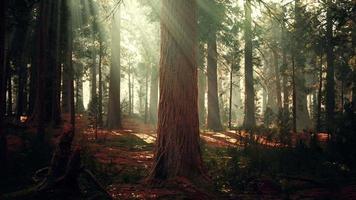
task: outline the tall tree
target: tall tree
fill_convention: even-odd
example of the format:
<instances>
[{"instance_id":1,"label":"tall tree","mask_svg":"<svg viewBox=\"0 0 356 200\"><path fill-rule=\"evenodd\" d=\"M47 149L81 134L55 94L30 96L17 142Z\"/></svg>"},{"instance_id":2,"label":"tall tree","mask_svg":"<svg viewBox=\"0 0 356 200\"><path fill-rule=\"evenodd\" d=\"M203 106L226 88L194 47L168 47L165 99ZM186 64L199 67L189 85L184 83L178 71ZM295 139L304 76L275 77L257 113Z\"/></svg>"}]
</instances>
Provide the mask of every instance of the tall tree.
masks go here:
<instances>
[{"instance_id":1,"label":"tall tree","mask_svg":"<svg viewBox=\"0 0 356 200\"><path fill-rule=\"evenodd\" d=\"M3 125L3 121L5 116L6 104L6 84L7 80L6 75L5 54L5 47L6 25L6 6L7 0L4 0L0 2L0 54L0 164L1 162L0 169L0 174L1 176L4 172L5 174L6 156L6 148L7 150L6 139L4 134Z\"/></svg>"},{"instance_id":2,"label":"tall tree","mask_svg":"<svg viewBox=\"0 0 356 200\"><path fill-rule=\"evenodd\" d=\"M150 96L149 115L149 119L150 123L156 125L157 121L158 103L158 71L157 66L153 65L151 71L151 77L150 92Z\"/></svg>"},{"instance_id":3,"label":"tall tree","mask_svg":"<svg viewBox=\"0 0 356 200\"><path fill-rule=\"evenodd\" d=\"M5 114L6 106L6 74L5 53L5 45L6 25L6 4L7 0L4 0L0 2L0 52L0 127L3 118Z\"/></svg>"},{"instance_id":4,"label":"tall tree","mask_svg":"<svg viewBox=\"0 0 356 200\"><path fill-rule=\"evenodd\" d=\"M61 60L60 43L61 21L62 0L59 0L54 3L52 11L51 27L52 31L51 36L51 44L52 46L50 56L50 60L49 67L53 69L52 73L53 81L51 91L52 89L51 116L51 121L54 126L59 125L61 118L60 100L61 78Z\"/></svg>"},{"instance_id":5,"label":"tall tree","mask_svg":"<svg viewBox=\"0 0 356 200\"><path fill-rule=\"evenodd\" d=\"M212 26L211 34L208 39L208 62L207 71L208 93L208 107L207 124L207 128L216 131L222 130L218 97L217 74L217 47L216 28Z\"/></svg>"},{"instance_id":6,"label":"tall tree","mask_svg":"<svg viewBox=\"0 0 356 200\"><path fill-rule=\"evenodd\" d=\"M331 0L327 0L326 33L326 39L327 43L326 48L327 73L326 78L326 121L328 132L331 133L333 132L334 119L335 99L335 72L334 68L333 37L333 29L332 8L332 2Z\"/></svg>"},{"instance_id":7,"label":"tall tree","mask_svg":"<svg viewBox=\"0 0 356 200\"><path fill-rule=\"evenodd\" d=\"M37 57L38 61L37 72L37 81L36 100L33 114L31 118L37 126L37 133L39 138L43 140L45 124L44 126L45 116L45 95L46 89L44 84L42 84L46 82L46 76L48 61L48 39L49 33L48 29L49 25L50 7L50 3L49 0L44 0L40 2L39 13L40 11L39 20L39 27L38 25L39 33L38 35L39 39L39 47L38 45L39 51Z\"/></svg>"},{"instance_id":8,"label":"tall tree","mask_svg":"<svg viewBox=\"0 0 356 200\"><path fill-rule=\"evenodd\" d=\"M163 180L180 176L191 178L203 174L201 152L199 142L198 96L197 79L197 65L196 61L197 41L197 19L196 12L197 6L195 0L168 0L162 1L161 14L161 48L160 71L160 99L159 104L157 137L153 167L151 174L151 179L159 179Z\"/></svg>"},{"instance_id":9,"label":"tall tree","mask_svg":"<svg viewBox=\"0 0 356 200\"><path fill-rule=\"evenodd\" d=\"M245 3L245 28L244 32L245 46L245 109L244 126L247 128L251 128L255 126L256 125L255 114L255 99L254 89L253 66L253 57L252 34L252 30L251 26L252 22L251 11L252 13L251 6L251 0L246 0Z\"/></svg>"},{"instance_id":10,"label":"tall tree","mask_svg":"<svg viewBox=\"0 0 356 200\"><path fill-rule=\"evenodd\" d=\"M107 125L109 129L116 129L122 127L121 120L120 94L120 82L121 68L120 57L121 59L120 52L120 35L121 13L120 8L113 14L112 29L112 61L110 69L109 98L108 108Z\"/></svg>"},{"instance_id":11,"label":"tall tree","mask_svg":"<svg viewBox=\"0 0 356 200\"><path fill-rule=\"evenodd\" d=\"M306 63L305 50L306 47L305 42L305 29L304 10L300 0L295 0L295 22L294 43L294 47L293 52L295 60L295 78L294 82L295 88L295 106L296 126L297 132L308 128L312 128L312 126L309 114L307 107L307 92L305 74L304 69L305 71L305 61Z\"/></svg>"}]
</instances>

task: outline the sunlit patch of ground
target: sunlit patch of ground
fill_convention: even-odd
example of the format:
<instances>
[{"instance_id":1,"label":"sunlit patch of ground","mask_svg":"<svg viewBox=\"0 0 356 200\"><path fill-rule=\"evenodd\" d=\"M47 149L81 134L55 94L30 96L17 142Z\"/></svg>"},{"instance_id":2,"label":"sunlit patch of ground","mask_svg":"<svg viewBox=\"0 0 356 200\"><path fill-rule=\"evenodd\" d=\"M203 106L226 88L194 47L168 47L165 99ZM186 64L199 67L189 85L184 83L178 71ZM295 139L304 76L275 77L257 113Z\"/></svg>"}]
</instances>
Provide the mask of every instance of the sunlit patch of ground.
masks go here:
<instances>
[{"instance_id":1,"label":"sunlit patch of ground","mask_svg":"<svg viewBox=\"0 0 356 200\"><path fill-rule=\"evenodd\" d=\"M155 142L156 138L156 134L152 134L140 133L133 133L134 135L140 138L146 142L146 143L153 144Z\"/></svg>"}]
</instances>

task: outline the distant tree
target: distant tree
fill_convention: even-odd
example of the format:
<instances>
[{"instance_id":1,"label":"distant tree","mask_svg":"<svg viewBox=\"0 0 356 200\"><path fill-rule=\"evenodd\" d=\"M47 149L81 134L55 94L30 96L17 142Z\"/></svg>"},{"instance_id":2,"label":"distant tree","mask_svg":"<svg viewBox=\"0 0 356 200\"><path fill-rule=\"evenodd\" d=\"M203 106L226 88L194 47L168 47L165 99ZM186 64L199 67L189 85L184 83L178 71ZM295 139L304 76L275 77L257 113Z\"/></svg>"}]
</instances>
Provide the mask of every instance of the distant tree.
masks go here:
<instances>
[{"instance_id":1,"label":"distant tree","mask_svg":"<svg viewBox=\"0 0 356 200\"><path fill-rule=\"evenodd\" d=\"M255 97L254 88L253 67L253 57L252 52L253 54L252 33L253 35L251 26L252 22L251 11L252 13L251 6L251 0L246 0L245 3L245 24L244 28L245 52L245 110L244 127L248 128L252 128L256 125L255 112Z\"/></svg>"},{"instance_id":2,"label":"distant tree","mask_svg":"<svg viewBox=\"0 0 356 200\"><path fill-rule=\"evenodd\" d=\"M220 113L218 93L217 73L218 61L217 43L218 31L221 29L220 24L223 18L224 14L224 8L222 4L215 0L211 1L197 1L200 3L199 6L200 26L199 30L201 35L204 34L203 40L205 40L207 45L207 90L208 94L207 121L207 128L215 131L222 130L222 127Z\"/></svg>"},{"instance_id":3,"label":"distant tree","mask_svg":"<svg viewBox=\"0 0 356 200\"><path fill-rule=\"evenodd\" d=\"M334 124L335 100L335 79L334 58L334 47L333 42L334 44L333 35L333 27L332 6L332 2L331 0L327 0L326 25L326 59L327 63L326 90L326 114L327 128L330 134L331 133L332 133L334 128Z\"/></svg>"},{"instance_id":4,"label":"distant tree","mask_svg":"<svg viewBox=\"0 0 356 200\"><path fill-rule=\"evenodd\" d=\"M156 125L157 121L158 103L158 70L157 66L153 65L151 69L151 73L150 92L150 96L149 115L149 122L152 124Z\"/></svg>"},{"instance_id":5,"label":"distant tree","mask_svg":"<svg viewBox=\"0 0 356 200\"><path fill-rule=\"evenodd\" d=\"M112 58L111 56L112 61L110 69L109 97L107 122L108 129L117 129L122 127L121 120L120 89L121 85L120 84L121 67L120 58L121 58L120 51L120 28L121 20L120 7L113 16L112 27Z\"/></svg>"}]
</instances>

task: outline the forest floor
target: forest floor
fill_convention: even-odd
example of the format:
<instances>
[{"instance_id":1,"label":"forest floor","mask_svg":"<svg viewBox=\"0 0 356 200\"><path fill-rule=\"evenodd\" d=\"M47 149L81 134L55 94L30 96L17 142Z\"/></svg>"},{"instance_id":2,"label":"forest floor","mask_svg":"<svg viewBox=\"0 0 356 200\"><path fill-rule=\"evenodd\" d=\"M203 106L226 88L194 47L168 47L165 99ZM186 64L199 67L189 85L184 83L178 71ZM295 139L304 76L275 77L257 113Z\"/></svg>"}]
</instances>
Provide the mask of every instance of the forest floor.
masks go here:
<instances>
[{"instance_id":1,"label":"forest floor","mask_svg":"<svg viewBox=\"0 0 356 200\"><path fill-rule=\"evenodd\" d=\"M354 173L347 171L346 173L343 166L330 168L330 165L318 160L314 162L315 158L319 158L321 154L315 154L308 150L304 150L301 154L291 148L292 152L284 153L282 144L268 134L256 135L251 135L241 131L227 131L215 132L205 131L201 133L201 142L203 157L206 168L215 188L211 191L207 191L184 179L176 179L159 186L152 186L145 181L151 167L153 159L153 149L156 137L155 127L143 123L137 119L130 118L123 121L123 129L110 131L90 128L89 121L85 116L78 116L76 126L76 137L73 145L81 146L83 152L82 157L84 167L92 171L114 199L356 199L356 183ZM40 151L48 153L39 158L38 153L34 152L27 155L34 130L28 130L28 135L19 135L17 129L8 134L8 150L12 159L9 174L14 174L4 186L6 192L22 189L26 185L30 185L33 172L47 164L50 159L50 150L43 149ZM280 165L276 174L272 169L279 163L284 166L290 163L291 167L286 167L287 172L280 172ZM255 146L249 150L245 147L251 138L256 142ZM317 138L320 143L325 142L325 134L319 134ZM55 129L51 130L53 136L60 135L61 129ZM46 161L33 164L33 157ZM292 143L296 143L301 137L292 136ZM286 161L273 159L287 155ZM295 170L295 173L288 173L289 170ZM304 140L309 140L307 136L303 136ZM315 170L306 172L308 168ZM325 177L324 170L329 177ZM53 144L57 143L52 140Z\"/></svg>"},{"instance_id":2,"label":"forest floor","mask_svg":"<svg viewBox=\"0 0 356 200\"><path fill-rule=\"evenodd\" d=\"M103 174L102 181L106 183L111 183L107 187L111 195L116 199L216 199L356 199L356 183L350 183L330 189L330 185L318 182L309 177L288 177L288 184L289 188L294 187L293 192L287 189L283 190L284 184L282 179L276 182L275 177L261 176L252 181L244 191L233 191L229 188L225 188L224 184L220 184L216 191L204 192L192 185L189 181L183 180L174 180L177 182L160 187L149 187L145 181L152 163L153 155L153 147L156 137L156 133L154 127L150 125L144 124L138 120L132 119L124 120L122 130L109 131L105 130L83 129L82 137L85 141L81 145L86 146L87 151L98 164L95 171L99 174ZM224 173L218 170L214 170L214 165L222 161L215 161L221 157L231 160L231 156L226 153L227 149L244 147L245 139L251 135L244 132L232 131L213 132L205 131L201 133L203 157L208 166L209 174L215 182L215 177L219 177L219 173ZM268 136L252 136L259 144L268 148L281 148L283 145L272 139ZM318 137L319 142L325 142L326 138L325 134L319 134ZM294 143L300 138L294 137ZM304 136L304 140L308 140L308 136Z\"/></svg>"}]
</instances>

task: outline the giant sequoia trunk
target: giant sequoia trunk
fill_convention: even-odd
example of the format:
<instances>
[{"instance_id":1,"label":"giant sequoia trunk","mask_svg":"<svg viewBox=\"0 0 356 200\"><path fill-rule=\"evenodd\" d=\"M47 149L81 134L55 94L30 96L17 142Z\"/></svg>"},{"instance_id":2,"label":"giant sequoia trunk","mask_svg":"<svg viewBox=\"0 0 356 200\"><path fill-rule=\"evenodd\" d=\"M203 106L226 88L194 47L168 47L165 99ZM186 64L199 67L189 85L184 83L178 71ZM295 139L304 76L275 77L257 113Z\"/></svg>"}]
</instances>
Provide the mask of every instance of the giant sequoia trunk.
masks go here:
<instances>
[{"instance_id":1,"label":"giant sequoia trunk","mask_svg":"<svg viewBox=\"0 0 356 200\"><path fill-rule=\"evenodd\" d=\"M162 0L161 37L160 81L160 99L159 103L157 140L156 145L153 167L151 174L151 179L156 179L163 180L180 176L191 178L203 174L201 152L199 144L198 94L197 81L197 66L196 62L197 34L196 1L190 0Z\"/></svg>"},{"instance_id":2,"label":"giant sequoia trunk","mask_svg":"<svg viewBox=\"0 0 356 200\"><path fill-rule=\"evenodd\" d=\"M207 128L216 131L222 130L218 98L217 74L217 47L216 34L214 30L213 32L209 38L208 43L208 65L207 69L208 89L208 109L207 124Z\"/></svg>"},{"instance_id":3,"label":"giant sequoia trunk","mask_svg":"<svg viewBox=\"0 0 356 200\"><path fill-rule=\"evenodd\" d=\"M253 54L252 45L252 32L251 25L252 21L251 14L251 4L250 0L246 0L245 5L245 108L244 127L247 128L251 128L255 126L256 125L255 114L255 97L254 90L253 69L253 61L252 52Z\"/></svg>"},{"instance_id":4,"label":"giant sequoia trunk","mask_svg":"<svg viewBox=\"0 0 356 200\"><path fill-rule=\"evenodd\" d=\"M121 22L120 8L117 13L115 13L113 17L112 30L112 61L110 71L109 95L108 112L107 125L109 129L117 129L122 127L121 122L121 117L120 94L120 76L121 72L120 53L120 20Z\"/></svg>"},{"instance_id":5,"label":"giant sequoia trunk","mask_svg":"<svg viewBox=\"0 0 356 200\"><path fill-rule=\"evenodd\" d=\"M332 1L328 0L327 3L327 14L326 35L327 44L326 47L327 70L326 83L326 113L327 129L329 133L332 133L334 128L333 126L334 122L335 96L335 92L334 67L333 43L333 35L332 31L333 27L332 16L332 10L331 5Z\"/></svg>"}]
</instances>

